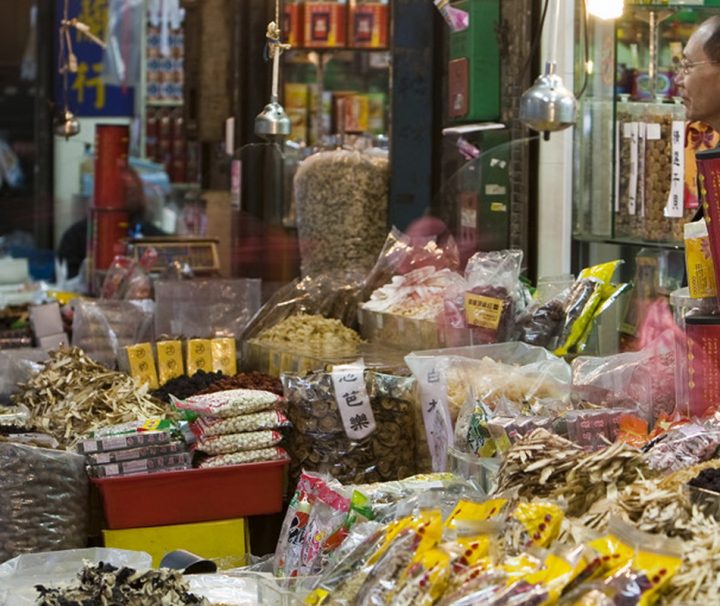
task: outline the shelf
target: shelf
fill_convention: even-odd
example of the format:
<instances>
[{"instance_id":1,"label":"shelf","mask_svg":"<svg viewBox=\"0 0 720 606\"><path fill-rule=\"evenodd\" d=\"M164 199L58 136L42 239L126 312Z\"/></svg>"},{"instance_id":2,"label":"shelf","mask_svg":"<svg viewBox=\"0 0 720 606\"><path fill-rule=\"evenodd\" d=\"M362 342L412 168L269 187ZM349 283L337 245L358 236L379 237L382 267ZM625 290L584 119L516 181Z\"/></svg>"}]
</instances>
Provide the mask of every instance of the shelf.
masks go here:
<instances>
[{"instance_id":1,"label":"shelf","mask_svg":"<svg viewBox=\"0 0 720 606\"><path fill-rule=\"evenodd\" d=\"M574 234L573 239L577 241L587 243L604 244L622 246L629 246L651 248L657 248L673 250L684 250L684 244L676 242L663 242L647 241L631 238L597 236L582 234Z\"/></svg>"},{"instance_id":2,"label":"shelf","mask_svg":"<svg viewBox=\"0 0 720 606\"><path fill-rule=\"evenodd\" d=\"M183 107L183 100L146 100L146 105L156 107Z\"/></svg>"}]
</instances>

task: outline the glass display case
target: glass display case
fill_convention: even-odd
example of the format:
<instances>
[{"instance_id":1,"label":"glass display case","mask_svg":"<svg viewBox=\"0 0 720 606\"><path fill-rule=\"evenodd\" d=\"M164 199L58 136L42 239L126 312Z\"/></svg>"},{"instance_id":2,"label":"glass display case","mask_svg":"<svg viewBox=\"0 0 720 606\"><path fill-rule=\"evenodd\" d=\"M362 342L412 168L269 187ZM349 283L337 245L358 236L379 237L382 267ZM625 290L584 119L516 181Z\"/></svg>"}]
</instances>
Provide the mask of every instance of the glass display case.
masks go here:
<instances>
[{"instance_id":1,"label":"glass display case","mask_svg":"<svg viewBox=\"0 0 720 606\"><path fill-rule=\"evenodd\" d=\"M576 36L576 81L582 83L586 59L592 64L579 105L579 119L575 130L574 203L574 236L576 244L627 246L620 256L634 256L636 246L679 247L682 243L684 223L692 218L697 209L694 152L717 144L718 136L702 124L686 122L684 107L678 94L675 75L684 45L698 24L711 15L720 13L720 1L708 0L704 2L627 3L623 17L615 21L602 21L593 17L578 20ZM578 1L578 14L583 16L582 5Z\"/></svg>"}]
</instances>

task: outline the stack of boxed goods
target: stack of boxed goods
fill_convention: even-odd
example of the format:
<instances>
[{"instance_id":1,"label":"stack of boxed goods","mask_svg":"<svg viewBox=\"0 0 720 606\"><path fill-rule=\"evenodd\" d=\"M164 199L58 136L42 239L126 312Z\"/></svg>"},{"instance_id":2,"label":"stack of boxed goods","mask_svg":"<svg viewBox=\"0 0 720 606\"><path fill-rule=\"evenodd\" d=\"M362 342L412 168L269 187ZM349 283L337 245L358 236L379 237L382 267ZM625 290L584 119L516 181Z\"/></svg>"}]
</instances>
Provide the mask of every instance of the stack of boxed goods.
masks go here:
<instances>
[{"instance_id":1,"label":"stack of boxed goods","mask_svg":"<svg viewBox=\"0 0 720 606\"><path fill-rule=\"evenodd\" d=\"M92 438L81 441L77 447L79 452L86 456L88 476L95 478L101 478L187 469L191 468L191 455L185 442L180 439L175 439L170 431L170 424L165 422L167 430L143 430L135 424L129 424L96 432Z\"/></svg>"}]
</instances>

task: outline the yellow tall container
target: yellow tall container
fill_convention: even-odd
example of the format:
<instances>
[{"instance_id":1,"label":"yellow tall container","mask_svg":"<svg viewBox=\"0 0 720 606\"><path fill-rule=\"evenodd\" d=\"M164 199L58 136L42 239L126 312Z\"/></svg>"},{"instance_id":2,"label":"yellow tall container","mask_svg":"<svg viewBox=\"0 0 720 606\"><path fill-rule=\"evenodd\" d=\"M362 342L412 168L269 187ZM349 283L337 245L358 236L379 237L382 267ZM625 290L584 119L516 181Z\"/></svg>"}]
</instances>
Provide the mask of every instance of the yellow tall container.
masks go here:
<instances>
[{"instance_id":1,"label":"yellow tall container","mask_svg":"<svg viewBox=\"0 0 720 606\"><path fill-rule=\"evenodd\" d=\"M104 543L106 547L148 552L152 557L154 567L158 567L163 557L169 552L179 549L186 550L204 558L215 561L220 569L225 569L245 565L245 556L250 553L249 536L246 518L238 518L226 520L189 524L103 531Z\"/></svg>"}]
</instances>

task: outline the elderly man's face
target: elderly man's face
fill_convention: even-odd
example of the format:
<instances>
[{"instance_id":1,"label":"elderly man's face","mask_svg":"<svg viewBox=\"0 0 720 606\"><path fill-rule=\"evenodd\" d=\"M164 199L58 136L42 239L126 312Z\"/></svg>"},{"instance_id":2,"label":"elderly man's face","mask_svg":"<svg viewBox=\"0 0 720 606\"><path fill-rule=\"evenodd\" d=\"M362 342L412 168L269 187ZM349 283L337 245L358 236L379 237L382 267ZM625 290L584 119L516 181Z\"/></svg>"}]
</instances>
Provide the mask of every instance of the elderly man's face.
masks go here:
<instances>
[{"instance_id":1,"label":"elderly man's face","mask_svg":"<svg viewBox=\"0 0 720 606\"><path fill-rule=\"evenodd\" d=\"M701 121L713 126L716 130L720 128L720 64L708 57L703 48L712 30L711 26L703 25L692 35L684 50L684 58L678 71L677 81L687 112L687 119L693 121Z\"/></svg>"}]
</instances>

